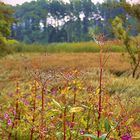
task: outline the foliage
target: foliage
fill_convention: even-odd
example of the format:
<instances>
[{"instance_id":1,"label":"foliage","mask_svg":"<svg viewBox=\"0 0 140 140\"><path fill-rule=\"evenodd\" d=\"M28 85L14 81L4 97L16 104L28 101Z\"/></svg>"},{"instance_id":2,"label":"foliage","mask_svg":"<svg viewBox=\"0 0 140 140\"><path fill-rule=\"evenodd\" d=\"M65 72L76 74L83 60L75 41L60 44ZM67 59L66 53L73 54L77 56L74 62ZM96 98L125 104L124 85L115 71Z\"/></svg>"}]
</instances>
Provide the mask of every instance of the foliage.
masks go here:
<instances>
[{"instance_id":1,"label":"foliage","mask_svg":"<svg viewBox=\"0 0 140 140\"><path fill-rule=\"evenodd\" d=\"M10 32L11 25L14 21L14 19L12 15L14 11L12 9L9 5L7 5L2 2L0 2L0 32L2 36L7 37L9 36L11 31Z\"/></svg>"},{"instance_id":2,"label":"foliage","mask_svg":"<svg viewBox=\"0 0 140 140\"><path fill-rule=\"evenodd\" d=\"M5 56L5 55L10 53L11 52L11 48L8 48L8 44L9 44L7 40L7 38L10 34L11 30L10 31L11 26L14 21L13 16L12 18L13 11L10 6L7 5L1 2L0 3L0 56Z\"/></svg>"},{"instance_id":3,"label":"foliage","mask_svg":"<svg viewBox=\"0 0 140 140\"><path fill-rule=\"evenodd\" d=\"M31 72L32 80L25 83L21 82L16 82L16 90L8 94L2 93L1 98L1 110L2 112L0 116L1 120L0 124L1 126L1 139L12 138L16 137L19 139L24 138L25 140L30 138L35 139L42 139L42 137L49 139L64 139L64 132L67 139L71 138L71 140L78 139L82 139L86 137L97 139L96 130L97 132L97 124L100 123L99 127L102 134L100 137L101 140L108 139L121 139L121 137L128 136L138 137L139 129L139 107L133 99L129 98L125 98L119 95L110 96L107 90L103 90L102 104L103 102L102 111L102 116L100 122L97 121L98 115L98 109L97 105L99 93L99 88L88 87L88 84L79 77L80 73L76 70L70 70L61 72L61 74L55 73L59 79L56 78L53 71L43 72L37 70L36 72ZM45 111L42 115L42 99L44 93L44 103ZM3 99L7 100L7 104L3 104ZM42 126L42 116L44 124ZM94 89L91 92L90 88Z\"/></svg>"},{"instance_id":4,"label":"foliage","mask_svg":"<svg viewBox=\"0 0 140 140\"><path fill-rule=\"evenodd\" d=\"M0 56L5 56L5 55L10 53L11 51L7 46L7 42L6 38L0 35Z\"/></svg>"},{"instance_id":5,"label":"foliage","mask_svg":"<svg viewBox=\"0 0 140 140\"><path fill-rule=\"evenodd\" d=\"M136 77L136 73L138 70L140 66L139 67L140 61L140 43L138 39L134 40L129 34L129 33L124 27L122 19L118 17L117 17L113 20L112 25L113 31L117 38L118 38L123 41L123 42L128 53L130 57L130 62L132 66L132 74L133 78ZM132 50L135 50L133 49L135 46L136 52Z\"/></svg>"},{"instance_id":6,"label":"foliage","mask_svg":"<svg viewBox=\"0 0 140 140\"><path fill-rule=\"evenodd\" d=\"M17 51L17 46L19 49L19 42L15 40L9 40L11 39L8 40L4 37L0 35L0 56L5 56L6 55Z\"/></svg>"},{"instance_id":7,"label":"foliage","mask_svg":"<svg viewBox=\"0 0 140 140\"><path fill-rule=\"evenodd\" d=\"M68 3L62 2L64 1L54 0L49 1L43 0L39 0L35 1L27 2L21 5L18 5L14 7L15 11L14 17L18 20L18 24L14 24L12 28L12 37L20 41L31 44L32 43L41 43L64 42L72 42L89 41L93 38L89 37L88 32L90 28L96 29L100 32L104 33L107 37L108 38L112 38L114 37L111 30L110 25L111 27L111 23L110 21L117 16L121 15L126 16L126 13L123 7L119 7L115 6L120 2L114 1L105 1L104 3L100 4L95 4L90 0L77 0L79 1L72 0ZM127 22L134 20L132 21L136 20L132 17L129 17ZM133 33L135 36L138 32L134 29L133 28ZM132 23L129 25L135 26L136 23Z\"/></svg>"},{"instance_id":8,"label":"foliage","mask_svg":"<svg viewBox=\"0 0 140 140\"><path fill-rule=\"evenodd\" d=\"M140 20L140 4L134 4L132 5L128 3L124 2L120 4L122 5L121 6L125 8L128 13L129 14L133 16L139 20Z\"/></svg>"},{"instance_id":9,"label":"foliage","mask_svg":"<svg viewBox=\"0 0 140 140\"><path fill-rule=\"evenodd\" d=\"M42 52L46 53L44 52L51 53L61 53L65 52L68 53L75 52L73 53L88 52L99 52L99 48L96 43L90 42L81 42L77 43L60 43L44 44L29 44L31 45L22 43L18 45L17 45L16 49L17 51L15 52ZM120 41L114 40L110 41L109 41L104 44L104 52L125 52L125 49L121 46L123 45Z\"/></svg>"}]
</instances>

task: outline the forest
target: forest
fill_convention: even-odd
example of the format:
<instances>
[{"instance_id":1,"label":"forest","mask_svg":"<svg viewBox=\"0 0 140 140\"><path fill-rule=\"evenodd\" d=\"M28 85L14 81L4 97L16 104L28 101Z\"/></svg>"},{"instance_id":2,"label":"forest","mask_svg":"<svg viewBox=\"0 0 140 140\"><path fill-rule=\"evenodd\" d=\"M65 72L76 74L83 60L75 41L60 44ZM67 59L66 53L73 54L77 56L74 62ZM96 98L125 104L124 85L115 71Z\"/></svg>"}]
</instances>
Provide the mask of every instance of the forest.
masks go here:
<instances>
[{"instance_id":1,"label":"forest","mask_svg":"<svg viewBox=\"0 0 140 140\"><path fill-rule=\"evenodd\" d=\"M90 41L91 39L89 33L93 30L97 32L101 32L107 36L107 38L114 38L111 27L111 23L113 19L117 16L121 17L125 23L125 27L131 27L130 34L136 36L138 33L137 29L139 21L134 17L127 13L128 9L122 4L117 0L107 0L103 3L99 3L95 4L90 0L72 0L68 3L64 2L60 0L52 0L48 1L44 0L36 0L38 1L26 2L24 4L13 7L15 11L14 16L17 22L12 25L12 32L11 37L20 41L27 43L41 43L64 42L71 42Z\"/></svg>"}]
</instances>

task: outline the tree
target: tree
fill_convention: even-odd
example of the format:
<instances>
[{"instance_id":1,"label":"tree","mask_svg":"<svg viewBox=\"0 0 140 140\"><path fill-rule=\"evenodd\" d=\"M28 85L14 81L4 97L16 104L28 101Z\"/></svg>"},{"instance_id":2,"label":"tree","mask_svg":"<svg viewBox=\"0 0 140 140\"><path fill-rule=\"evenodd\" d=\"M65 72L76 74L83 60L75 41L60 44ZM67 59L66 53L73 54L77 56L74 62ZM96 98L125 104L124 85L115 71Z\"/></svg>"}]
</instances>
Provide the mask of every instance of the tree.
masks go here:
<instances>
[{"instance_id":1,"label":"tree","mask_svg":"<svg viewBox=\"0 0 140 140\"><path fill-rule=\"evenodd\" d=\"M140 33L140 24L139 26L140 20L140 4L133 4L133 5L129 3L126 2L126 0L123 0L120 4L120 6L124 8L128 14L136 19L138 24L133 25L138 27L135 28L137 28L137 32ZM133 42L133 45L135 45L137 52L137 57L135 54L135 59L133 58L134 60L132 61L136 63L133 64L135 65L133 69L133 77L135 77L136 73L140 67L140 44L139 37L136 37L130 40L132 41L129 42Z\"/></svg>"},{"instance_id":2,"label":"tree","mask_svg":"<svg viewBox=\"0 0 140 140\"><path fill-rule=\"evenodd\" d=\"M126 13L123 6L119 7L119 0L105 0L105 2L101 4L99 4L99 3L95 5L92 1L93 0L69 0L69 3L66 3L62 0L37 0L35 1L27 2L21 5L18 5L14 7L15 11L16 11L14 15L18 22L13 26L12 35L12 37L18 40L22 41L26 41L26 43L32 43L37 42L42 43L59 42L63 41L64 42L71 42L88 41L92 39L88 36L88 32L89 28L98 28L102 32L109 37L114 37L110 29L111 24L111 20L117 16L122 14L126 15ZM131 24L135 25L134 24L134 20L131 20ZM134 30L133 33L136 34L136 30Z\"/></svg>"},{"instance_id":3,"label":"tree","mask_svg":"<svg viewBox=\"0 0 140 140\"><path fill-rule=\"evenodd\" d=\"M8 5L7 5L2 2L0 2L0 32L2 35L3 36L7 38L10 34L11 32L10 28L11 30L11 26L14 21L13 15L12 15L14 12L12 8Z\"/></svg>"},{"instance_id":4,"label":"tree","mask_svg":"<svg viewBox=\"0 0 140 140\"><path fill-rule=\"evenodd\" d=\"M132 77L134 78L136 77L136 73L139 67L140 61L140 41L139 43L138 39L134 38L129 35L128 30L124 28L123 20L121 18L117 17L113 20L112 25L113 31L117 38L118 38L123 41L123 42L128 53L131 61L129 62L131 62L132 70Z\"/></svg>"},{"instance_id":5,"label":"tree","mask_svg":"<svg viewBox=\"0 0 140 140\"><path fill-rule=\"evenodd\" d=\"M7 43L7 40L10 35L11 31L11 26L14 21L14 19L12 15L14 11L12 10L10 6L5 4L2 2L0 2L0 56L4 56L6 54L10 52L10 48L9 50L7 46L6 47Z\"/></svg>"}]
</instances>

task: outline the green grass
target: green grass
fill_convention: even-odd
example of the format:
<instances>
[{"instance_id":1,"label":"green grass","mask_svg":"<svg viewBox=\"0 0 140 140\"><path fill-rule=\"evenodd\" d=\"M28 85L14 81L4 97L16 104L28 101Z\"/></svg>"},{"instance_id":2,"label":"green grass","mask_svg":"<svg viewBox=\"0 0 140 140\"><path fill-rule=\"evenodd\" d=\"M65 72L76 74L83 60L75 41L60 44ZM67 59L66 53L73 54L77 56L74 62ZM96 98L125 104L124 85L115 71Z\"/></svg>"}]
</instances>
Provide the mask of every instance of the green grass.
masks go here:
<instances>
[{"instance_id":1,"label":"green grass","mask_svg":"<svg viewBox=\"0 0 140 140\"><path fill-rule=\"evenodd\" d=\"M62 53L64 52L69 53L73 53L90 52L99 52L100 50L99 46L96 43L92 42L82 42L78 43L55 43L43 45L41 44L30 44L32 45L24 44L20 44L17 48L16 46L15 51L20 52L40 52L57 53ZM106 43L104 46L103 44L104 52L125 52L125 49L121 43L121 45L119 44Z\"/></svg>"}]
</instances>

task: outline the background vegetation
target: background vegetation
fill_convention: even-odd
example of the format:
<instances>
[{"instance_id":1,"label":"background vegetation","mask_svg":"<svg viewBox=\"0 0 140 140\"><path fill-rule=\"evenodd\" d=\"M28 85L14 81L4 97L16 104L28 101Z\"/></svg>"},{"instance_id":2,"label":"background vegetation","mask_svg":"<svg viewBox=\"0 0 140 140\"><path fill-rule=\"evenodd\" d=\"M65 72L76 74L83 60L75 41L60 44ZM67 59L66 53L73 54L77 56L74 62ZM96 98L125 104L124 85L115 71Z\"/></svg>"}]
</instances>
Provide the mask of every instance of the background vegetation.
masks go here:
<instances>
[{"instance_id":1,"label":"background vegetation","mask_svg":"<svg viewBox=\"0 0 140 140\"><path fill-rule=\"evenodd\" d=\"M12 32L11 37L20 41L27 43L41 43L64 42L73 42L88 41L92 39L89 35L89 32L92 30L105 34L106 38L110 39L114 37L111 27L111 21L117 16L122 17L125 22L125 27L131 27L130 34L136 36L138 33L137 29L138 21L135 17L131 16L131 14L127 15L130 5L125 6L117 0L106 0L100 4L99 3L95 4L90 0L70 0L69 4L59 0L53 0L49 1L45 0L36 0L38 1L27 2L21 5L16 5L18 6L13 7L15 11L14 17L19 21L12 26Z\"/></svg>"}]
</instances>

